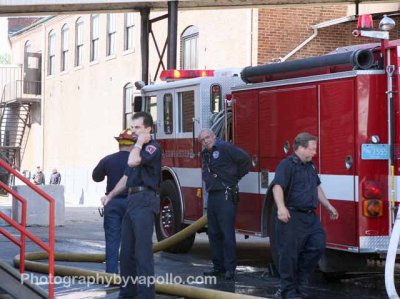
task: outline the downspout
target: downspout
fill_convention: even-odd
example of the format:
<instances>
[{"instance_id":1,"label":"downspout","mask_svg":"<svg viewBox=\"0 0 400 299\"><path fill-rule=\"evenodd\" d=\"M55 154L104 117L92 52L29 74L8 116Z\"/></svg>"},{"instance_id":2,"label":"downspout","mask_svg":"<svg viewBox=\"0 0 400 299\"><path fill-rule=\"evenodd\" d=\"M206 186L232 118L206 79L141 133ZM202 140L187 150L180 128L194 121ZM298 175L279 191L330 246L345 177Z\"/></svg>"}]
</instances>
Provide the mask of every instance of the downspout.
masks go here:
<instances>
[{"instance_id":1,"label":"downspout","mask_svg":"<svg viewBox=\"0 0 400 299\"><path fill-rule=\"evenodd\" d=\"M248 65L253 65L253 50L254 32L254 27L253 29L254 23L254 8L251 8L250 17L250 51L250 64Z\"/></svg>"},{"instance_id":2,"label":"downspout","mask_svg":"<svg viewBox=\"0 0 400 299\"><path fill-rule=\"evenodd\" d=\"M40 120L42 128L42 160L40 165L42 166L42 170L44 171L45 167L44 163L45 161L45 119L44 115L45 111L45 88L46 72L46 68L45 64L46 60L46 48L47 50L46 39L47 35L46 34L46 25L47 24L43 23L43 42L41 62L41 67L42 71L41 78L41 92L40 111L41 117L40 115Z\"/></svg>"},{"instance_id":3,"label":"downspout","mask_svg":"<svg viewBox=\"0 0 400 299\"><path fill-rule=\"evenodd\" d=\"M304 41L290 52L284 57L283 58L279 58L279 62L283 62L285 61L296 53L300 50L318 35L318 29L324 28L355 20L355 16L353 14L352 16L348 16L319 23L315 25L312 25L311 28L313 30L313 34Z\"/></svg>"}]
</instances>

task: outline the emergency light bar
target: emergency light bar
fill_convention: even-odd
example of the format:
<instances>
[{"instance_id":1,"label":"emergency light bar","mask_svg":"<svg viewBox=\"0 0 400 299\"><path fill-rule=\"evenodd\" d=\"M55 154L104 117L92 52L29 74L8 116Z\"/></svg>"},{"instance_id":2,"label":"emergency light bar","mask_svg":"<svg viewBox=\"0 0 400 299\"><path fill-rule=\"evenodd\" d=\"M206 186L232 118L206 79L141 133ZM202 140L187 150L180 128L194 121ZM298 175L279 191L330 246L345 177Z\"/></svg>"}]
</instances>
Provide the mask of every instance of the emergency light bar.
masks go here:
<instances>
[{"instance_id":1,"label":"emergency light bar","mask_svg":"<svg viewBox=\"0 0 400 299\"><path fill-rule=\"evenodd\" d=\"M166 81L164 80L175 79L185 79L201 77L205 77L214 76L214 70L180 70L172 69L170 70L163 70L160 75L160 79Z\"/></svg>"}]
</instances>

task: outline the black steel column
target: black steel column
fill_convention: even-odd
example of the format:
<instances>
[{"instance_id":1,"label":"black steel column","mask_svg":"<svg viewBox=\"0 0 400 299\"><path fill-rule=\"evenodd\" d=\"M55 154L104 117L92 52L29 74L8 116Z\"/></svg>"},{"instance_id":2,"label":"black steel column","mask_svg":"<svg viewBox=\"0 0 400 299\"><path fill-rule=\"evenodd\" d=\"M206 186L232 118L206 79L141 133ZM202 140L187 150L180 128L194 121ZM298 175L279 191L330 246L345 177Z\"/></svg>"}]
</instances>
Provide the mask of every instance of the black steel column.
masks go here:
<instances>
[{"instance_id":1,"label":"black steel column","mask_svg":"<svg viewBox=\"0 0 400 299\"><path fill-rule=\"evenodd\" d=\"M176 69L177 67L177 36L178 6L178 1L169 1L168 4L168 37L167 64L167 68L170 69Z\"/></svg>"},{"instance_id":2,"label":"black steel column","mask_svg":"<svg viewBox=\"0 0 400 299\"><path fill-rule=\"evenodd\" d=\"M148 82L149 74L149 42L150 22L149 17L150 13L150 9L149 8L145 8L140 10L141 20L141 49L142 71L142 80L146 85L150 82Z\"/></svg>"}]
</instances>

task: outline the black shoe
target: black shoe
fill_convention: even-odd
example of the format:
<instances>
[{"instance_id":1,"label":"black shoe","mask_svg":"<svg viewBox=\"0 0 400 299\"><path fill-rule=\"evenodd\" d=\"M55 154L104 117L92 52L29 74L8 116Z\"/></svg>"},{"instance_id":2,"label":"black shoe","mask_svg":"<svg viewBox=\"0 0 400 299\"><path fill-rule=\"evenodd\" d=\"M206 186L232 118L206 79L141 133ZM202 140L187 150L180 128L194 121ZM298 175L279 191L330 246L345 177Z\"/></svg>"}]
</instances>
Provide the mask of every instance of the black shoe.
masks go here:
<instances>
[{"instance_id":1,"label":"black shoe","mask_svg":"<svg viewBox=\"0 0 400 299\"><path fill-rule=\"evenodd\" d=\"M204 276L214 276L218 277L224 275L225 273L226 272L222 272L217 270L212 269L214 270L204 272L204 274L203 272Z\"/></svg>"},{"instance_id":2,"label":"black shoe","mask_svg":"<svg viewBox=\"0 0 400 299\"><path fill-rule=\"evenodd\" d=\"M302 298L308 298L309 294L305 289L304 287L299 287L296 291L298 295Z\"/></svg>"},{"instance_id":3,"label":"black shoe","mask_svg":"<svg viewBox=\"0 0 400 299\"><path fill-rule=\"evenodd\" d=\"M276 293L274 294L273 299L302 299L302 297L293 290L290 291L285 293L284 291L283 293L281 289L278 289Z\"/></svg>"},{"instance_id":4,"label":"black shoe","mask_svg":"<svg viewBox=\"0 0 400 299\"><path fill-rule=\"evenodd\" d=\"M232 271L227 271L225 274L225 280L229 280L228 281L236 279L235 278L235 273Z\"/></svg>"},{"instance_id":5,"label":"black shoe","mask_svg":"<svg viewBox=\"0 0 400 299\"><path fill-rule=\"evenodd\" d=\"M302 297L296 292L298 291L292 290L291 290L285 294L283 294L282 299L302 299Z\"/></svg>"},{"instance_id":6,"label":"black shoe","mask_svg":"<svg viewBox=\"0 0 400 299\"><path fill-rule=\"evenodd\" d=\"M273 296L273 299L282 299L282 292L280 288L279 288Z\"/></svg>"}]
</instances>

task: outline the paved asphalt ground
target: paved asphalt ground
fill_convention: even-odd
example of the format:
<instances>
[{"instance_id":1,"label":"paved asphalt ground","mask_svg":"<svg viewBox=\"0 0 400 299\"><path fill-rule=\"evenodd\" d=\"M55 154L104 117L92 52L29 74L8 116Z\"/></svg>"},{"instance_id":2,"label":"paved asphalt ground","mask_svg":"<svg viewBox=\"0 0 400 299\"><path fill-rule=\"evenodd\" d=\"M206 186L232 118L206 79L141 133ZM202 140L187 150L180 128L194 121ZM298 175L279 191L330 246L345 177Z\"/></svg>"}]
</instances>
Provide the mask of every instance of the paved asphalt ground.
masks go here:
<instances>
[{"instance_id":1,"label":"paved asphalt ground","mask_svg":"<svg viewBox=\"0 0 400 299\"><path fill-rule=\"evenodd\" d=\"M267 239L251 238L245 240L243 236L237 235L238 268L235 282L228 282L221 280L214 284L197 283L196 286L268 298L272 297L278 286L278 279L268 275L268 266L270 259ZM65 225L56 228L56 251L63 252L88 253L103 253L105 248L102 220L98 213L97 208L81 207L68 207L66 211L66 218ZM339 298L387 298L384 286L383 269L382 265L375 266L370 273L357 273L348 275L343 279L327 282L321 273L317 271L311 280L309 291L311 299L320 298L328 299ZM210 254L207 237L205 233L197 235L193 249L188 254L173 254L161 252L155 254L155 261L156 275L164 278L169 277L180 277L185 280L188 276L202 277L203 272L211 269ZM101 285L87 285L82 282L59 278L59 282L56 286L56 298L70 299L85 298L99 298L116 299L118 294L118 288L114 286L108 287ZM19 248L0 235L0 259L11 265L13 257L19 253ZM57 264L69 265L93 270L104 271L104 264L94 263L72 263L58 262ZM35 226L28 228L32 233L41 237L43 241L48 242L48 228ZM47 286L45 282L46 275L27 272L37 281L40 286L47 290ZM29 240L27 246L27 252L41 250ZM157 294L157 298L163 299L180 297ZM0 292L0 298L10 298ZM4 208L4 203L0 203L0 207Z\"/></svg>"}]
</instances>

